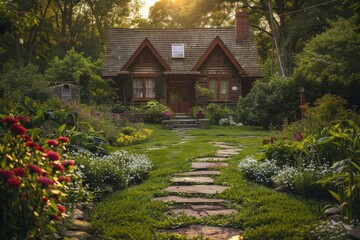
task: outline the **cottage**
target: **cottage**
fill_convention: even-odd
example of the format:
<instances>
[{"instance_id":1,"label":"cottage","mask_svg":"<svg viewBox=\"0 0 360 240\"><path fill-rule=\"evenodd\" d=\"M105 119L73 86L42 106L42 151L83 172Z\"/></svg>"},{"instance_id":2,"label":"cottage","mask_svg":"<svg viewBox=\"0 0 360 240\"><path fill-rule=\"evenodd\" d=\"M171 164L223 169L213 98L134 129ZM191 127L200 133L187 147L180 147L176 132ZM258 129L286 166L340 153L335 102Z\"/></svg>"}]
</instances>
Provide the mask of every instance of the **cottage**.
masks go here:
<instances>
[{"instance_id":1,"label":"cottage","mask_svg":"<svg viewBox=\"0 0 360 240\"><path fill-rule=\"evenodd\" d=\"M120 100L124 105L135 104L140 104L153 99L160 101L166 104L175 112L187 113L191 107L212 102L234 105L240 96L248 95L254 80L263 76L252 31L249 22L249 15L246 8L242 8L240 12L236 12L235 27L229 28L174 29L111 29L109 33L103 74L104 78L111 78L116 82ZM211 99L200 95L195 89L196 84L214 93Z\"/></svg>"}]
</instances>

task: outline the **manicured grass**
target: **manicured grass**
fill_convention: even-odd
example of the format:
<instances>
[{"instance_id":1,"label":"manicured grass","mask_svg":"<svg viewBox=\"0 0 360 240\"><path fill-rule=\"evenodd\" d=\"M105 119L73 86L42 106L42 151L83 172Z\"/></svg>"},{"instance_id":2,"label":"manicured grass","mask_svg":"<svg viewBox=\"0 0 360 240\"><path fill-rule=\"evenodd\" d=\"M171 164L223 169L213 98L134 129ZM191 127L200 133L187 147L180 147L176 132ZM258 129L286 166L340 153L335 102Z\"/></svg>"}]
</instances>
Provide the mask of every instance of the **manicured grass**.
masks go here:
<instances>
[{"instance_id":1,"label":"manicured grass","mask_svg":"<svg viewBox=\"0 0 360 240\"><path fill-rule=\"evenodd\" d=\"M321 216L321 209L324 203L302 199L298 197L276 192L272 190L251 182L246 182L237 169L240 160L246 156L256 153L261 145L262 139L268 137L269 133L258 128L219 126L211 126L211 130L187 130L186 135L196 136L182 144L172 145L179 142L180 138L171 131L160 129L160 125L146 125L155 131L151 139L146 143L120 148L147 154L155 165L146 182L123 191L116 192L96 205L92 213L92 224L99 231L98 239L170 239L164 234L159 234L158 230L162 228L173 228L195 223L200 224L207 224L217 226L230 226L245 230L244 235L245 239L303 239L306 229ZM171 174L190 170L191 160L201 156L212 156L217 149L210 142L218 141L244 145L244 149L229 161L229 167L222 170L222 175L216 178L216 183L230 185L230 189L213 197L219 197L229 199L232 207L238 208L239 213L231 216L216 216L203 219L197 219L183 215L171 216L167 215L168 205L161 202L152 201L153 197L168 195L163 189L170 185ZM148 147L171 145L163 149L148 151Z\"/></svg>"}]
</instances>

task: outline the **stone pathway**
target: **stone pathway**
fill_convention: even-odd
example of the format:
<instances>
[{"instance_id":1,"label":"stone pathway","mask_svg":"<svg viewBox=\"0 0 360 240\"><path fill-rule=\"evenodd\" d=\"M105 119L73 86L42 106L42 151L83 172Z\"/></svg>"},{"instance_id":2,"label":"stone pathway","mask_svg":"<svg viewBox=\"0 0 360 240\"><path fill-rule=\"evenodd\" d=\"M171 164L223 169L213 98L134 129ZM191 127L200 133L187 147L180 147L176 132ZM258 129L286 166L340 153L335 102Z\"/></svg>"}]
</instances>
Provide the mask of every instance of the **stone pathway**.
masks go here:
<instances>
[{"instance_id":1,"label":"stone pathway","mask_svg":"<svg viewBox=\"0 0 360 240\"><path fill-rule=\"evenodd\" d=\"M221 168L228 167L227 159L241 152L242 146L229 144L224 142L213 142L214 146L218 147L217 153L213 156L197 158L191 163L192 171L174 174L171 180L173 184L164 190L170 194L170 196L154 198L153 201L161 201L165 203L169 203L171 207L167 214L171 215L184 214L191 217L200 218L204 218L212 216L220 216L236 214L238 210L226 207L227 199L212 198L214 195L226 191L229 187L227 186L214 184L215 177L221 174ZM233 228L219 227L203 225L192 225L185 227L161 231L171 234L179 234L187 238L191 238L200 237L215 240L236 240L241 239L241 230ZM176 134L182 137L183 141L187 141L191 139L184 130L176 130Z\"/></svg>"}]
</instances>

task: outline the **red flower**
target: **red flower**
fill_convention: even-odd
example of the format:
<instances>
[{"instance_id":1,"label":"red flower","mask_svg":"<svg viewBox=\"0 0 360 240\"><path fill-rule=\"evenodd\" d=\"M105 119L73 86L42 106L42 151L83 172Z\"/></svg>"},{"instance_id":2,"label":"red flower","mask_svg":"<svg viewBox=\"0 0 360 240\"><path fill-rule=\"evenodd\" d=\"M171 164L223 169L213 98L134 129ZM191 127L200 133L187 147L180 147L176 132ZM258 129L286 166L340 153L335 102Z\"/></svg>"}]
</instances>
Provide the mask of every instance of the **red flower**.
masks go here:
<instances>
[{"instance_id":1,"label":"red flower","mask_svg":"<svg viewBox=\"0 0 360 240\"><path fill-rule=\"evenodd\" d=\"M50 164L53 165L53 168L55 171L58 170L62 172L64 171L64 168L61 164L55 163Z\"/></svg>"},{"instance_id":2,"label":"red flower","mask_svg":"<svg viewBox=\"0 0 360 240\"><path fill-rule=\"evenodd\" d=\"M51 160L55 160L53 161L58 160L60 159L60 155L57 153L51 150L49 151L48 151L46 156Z\"/></svg>"},{"instance_id":3,"label":"red flower","mask_svg":"<svg viewBox=\"0 0 360 240\"><path fill-rule=\"evenodd\" d=\"M66 210L66 209L63 205L59 204L57 204L57 207L60 213L64 213Z\"/></svg>"},{"instance_id":4,"label":"red flower","mask_svg":"<svg viewBox=\"0 0 360 240\"><path fill-rule=\"evenodd\" d=\"M28 169L29 169L31 173L37 173L41 175L43 171L42 170L42 169L37 166L33 164L28 164L26 165Z\"/></svg>"},{"instance_id":5,"label":"red flower","mask_svg":"<svg viewBox=\"0 0 360 240\"><path fill-rule=\"evenodd\" d=\"M8 117L4 117L2 120L3 123L13 124L18 122L18 119L12 117L6 116Z\"/></svg>"},{"instance_id":6,"label":"red flower","mask_svg":"<svg viewBox=\"0 0 360 240\"><path fill-rule=\"evenodd\" d=\"M26 128L24 128L24 127L17 124L18 123L12 123L10 127L11 131L19 135L22 135L26 133Z\"/></svg>"},{"instance_id":7,"label":"red flower","mask_svg":"<svg viewBox=\"0 0 360 240\"><path fill-rule=\"evenodd\" d=\"M57 141L53 139L49 139L47 142L48 145L54 146L58 146L58 142Z\"/></svg>"},{"instance_id":8,"label":"red flower","mask_svg":"<svg viewBox=\"0 0 360 240\"><path fill-rule=\"evenodd\" d=\"M51 215L50 218L51 219L59 221L61 220L61 217L57 215Z\"/></svg>"},{"instance_id":9,"label":"red flower","mask_svg":"<svg viewBox=\"0 0 360 240\"><path fill-rule=\"evenodd\" d=\"M42 185L42 186L46 186L54 184L54 181L46 177L41 176L41 177L38 178L38 183Z\"/></svg>"},{"instance_id":10,"label":"red flower","mask_svg":"<svg viewBox=\"0 0 360 240\"><path fill-rule=\"evenodd\" d=\"M59 196L55 194L53 194L52 197L56 202L59 202Z\"/></svg>"},{"instance_id":11,"label":"red flower","mask_svg":"<svg viewBox=\"0 0 360 240\"><path fill-rule=\"evenodd\" d=\"M21 182L20 181L17 177L11 177L7 179L7 182L9 186L13 188L17 188L19 187Z\"/></svg>"},{"instance_id":12,"label":"red flower","mask_svg":"<svg viewBox=\"0 0 360 240\"><path fill-rule=\"evenodd\" d=\"M21 177L25 177L26 173L26 169L19 167L17 169L16 167L13 171L15 175Z\"/></svg>"},{"instance_id":13,"label":"red flower","mask_svg":"<svg viewBox=\"0 0 360 240\"><path fill-rule=\"evenodd\" d=\"M61 161L63 162L61 163L64 167L73 166L75 165L75 161L73 160L63 160L65 161Z\"/></svg>"},{"instance_id":14,"label":"red flower","mask_svg":"<svg viewBox=\"0 0 360 240\"><path fill-rule=\"evenodd\" d=\"M12 171L8 170L6 170L0 169L0 176L4 178L5 179L7 179L13 176L14 174Z\"/></svg>"},{"instance_id":15,"label":"red flower","mask_svg":"<svg viewBox=\"0 0 360 240\"><path fill-rule=\"evenodd\" d=\"M68 143L69 142L69 138L67 137L61 136L57 139L60 141L64 143Z\"/></svg>"},{"instance_id":16,"label":"red flower","mask_svg":"<svg viewBox=\"0 0 360 240\"><path fill-rule=\"evenodd\" d=\"M41 200L45 202L47 202L49 199L47 197L43 196L42 196Z\"/></svg>"},{"instance_id":17,"label":"red flower","mask_svg":"<svg viewBox=\"0 0 360 240\"><path fill-rule=\"evenodd\" d=\"M71 178L67 176L60 176L58 179L59 182L69 182L67 183L71 182Z\"/></svg>"},{"instance_id":18,"label":"red flower","mask_svg":"<svg viewBox=\"0 0 360 240\"><path fill-rule=\"evenodd\" d=\"M25 136L22 136L25 140L30 141L32 141L32 137L28 135L23 135Z\"/></svg>"}]
</instances>

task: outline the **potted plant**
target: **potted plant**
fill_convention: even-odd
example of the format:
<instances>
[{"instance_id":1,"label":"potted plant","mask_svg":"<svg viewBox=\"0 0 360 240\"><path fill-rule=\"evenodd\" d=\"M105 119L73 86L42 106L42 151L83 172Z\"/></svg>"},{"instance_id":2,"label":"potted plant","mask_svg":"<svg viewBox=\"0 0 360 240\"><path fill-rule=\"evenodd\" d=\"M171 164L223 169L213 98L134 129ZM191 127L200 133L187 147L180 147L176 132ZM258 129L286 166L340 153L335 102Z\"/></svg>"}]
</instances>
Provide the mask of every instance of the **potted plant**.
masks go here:
<instances>
[{"instance_id":1,"label":"potted plant","mask_svg":"<svg viewBox=\"0 0 360 240\"><path fill-rule=\"evenodd\" d=\"M162 119L165 120L170 120L171 116L171 112L169 110L165 110L163 113Z\"/></svg>"},{"instance_id":2,"label":"potted plant","mask_svg":"<svg viewBox=\"0 0 360 240\"><path fill-rule=\"evenodd\" d=\"M198 119L203 119L205 116L204 110L201 108L200 108L197 113L196 115Z\"/></svg>"}]
</instances>

